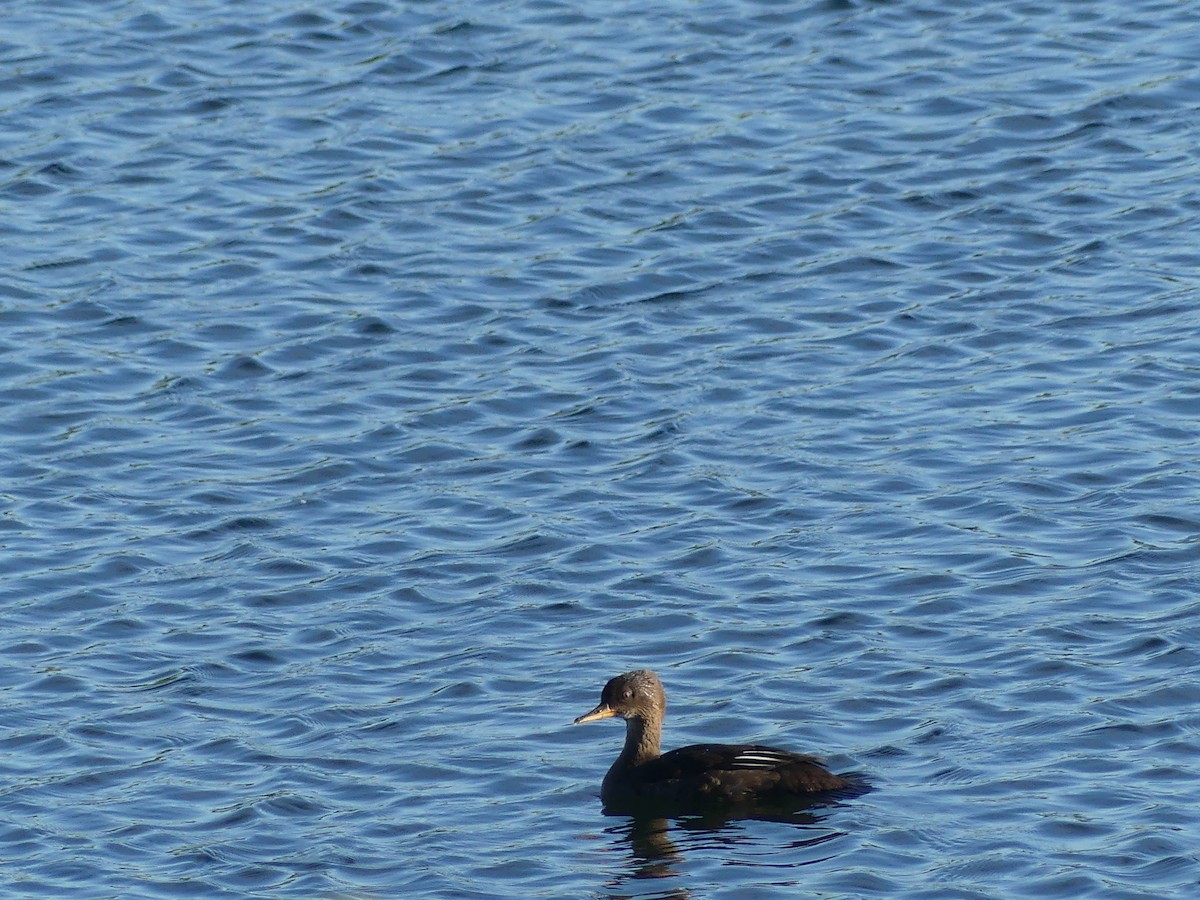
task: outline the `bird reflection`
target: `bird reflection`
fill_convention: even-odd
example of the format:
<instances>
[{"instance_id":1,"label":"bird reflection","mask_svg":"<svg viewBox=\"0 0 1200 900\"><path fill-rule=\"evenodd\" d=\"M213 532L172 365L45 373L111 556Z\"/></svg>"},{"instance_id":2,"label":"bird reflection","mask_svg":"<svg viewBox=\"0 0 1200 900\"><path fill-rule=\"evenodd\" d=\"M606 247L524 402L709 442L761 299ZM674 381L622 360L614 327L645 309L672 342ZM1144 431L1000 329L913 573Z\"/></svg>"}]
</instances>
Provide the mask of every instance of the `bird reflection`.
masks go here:
<instances>
[{"instance_id":1,"label":"bird reflection","mask_svg":"<svg viewBox=\"0 0 1200 900\"><path fill-rule=\"evenodd\" d=\"M707 852L747 841L744 824L750 820L797 825L797 839L786 843L790 848L811 848L838 838L842 833L818 827L822 819L821 810L837 805L837 801L825 800L798 808L794 805L769 808L760 803L747 809L725 808L668 818L654 815L612 816L620 821L605 829L613 844L626 846L629 854L629 869L609 885L611 899L627 896L621 889L622 885L636 880L673 878L680 875L679 867L686 861L688 849ZM674 887L654 896L658 898L688 898L693 895L684 887Z\"/></svg>"},{"instance_id":2,"label":"bird reflection","mask_svg":"<svg viewBox=\"0 0 1200 900\"><path fill-rule=\"evenodd\" d=\"M641 879L668 877L674 874L673 864L681 860L680 851L669 835L669 821L664 818L635 818L629 820L627 824L613 830L621 833L630 846L632 865L630 878Z\"/></svg>"}]
</instances>

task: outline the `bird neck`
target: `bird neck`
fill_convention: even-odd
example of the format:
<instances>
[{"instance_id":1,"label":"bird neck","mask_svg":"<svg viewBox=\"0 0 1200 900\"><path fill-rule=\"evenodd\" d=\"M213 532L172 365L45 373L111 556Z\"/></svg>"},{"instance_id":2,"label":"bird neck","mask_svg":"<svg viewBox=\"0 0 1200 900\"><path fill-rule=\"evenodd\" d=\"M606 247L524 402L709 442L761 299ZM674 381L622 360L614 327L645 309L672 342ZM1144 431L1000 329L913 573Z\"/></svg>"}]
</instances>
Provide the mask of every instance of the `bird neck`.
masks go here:
<instances>
[{"instance_id":1,"label":"bird neck","mask_svg":"<svg viewBox=\"0 0 1200 900\"><path fill-rule=\"evenodd\" d=\"M660 757L662 717L632 717L626 721L626 737L624 747L617 761L618 765L633 767Z\"/></svg>"}]
</instances>

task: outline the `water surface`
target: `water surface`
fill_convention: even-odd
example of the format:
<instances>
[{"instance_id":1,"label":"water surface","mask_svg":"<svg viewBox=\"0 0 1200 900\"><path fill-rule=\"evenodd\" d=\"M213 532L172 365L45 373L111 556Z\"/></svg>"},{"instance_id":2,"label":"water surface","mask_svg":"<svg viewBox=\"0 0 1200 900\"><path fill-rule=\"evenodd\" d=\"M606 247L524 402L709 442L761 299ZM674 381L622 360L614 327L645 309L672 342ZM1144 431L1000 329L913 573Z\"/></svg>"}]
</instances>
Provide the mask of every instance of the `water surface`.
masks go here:
<instances>
[{"instance_id":1,"label":"water surface","mask_svg":"<svg viewBox=\"0 0 1200 900\"><path fill-rule=\"evenodd\" d=\"M0 787L7 895L46 897L1083 897L1187 896L1200 884L1197 824L1200 322L1196 231L1200 13L1180 3L670 2L260 3L10 3L0 44L0 600ZM569 728L611 674L652 666L672 697L666 743L752 740L826 754L832 768L870 773L873 792L794 822L635 821L602 815L596 792L621 738L617 725Z\"/></svg>"}]
</instances>

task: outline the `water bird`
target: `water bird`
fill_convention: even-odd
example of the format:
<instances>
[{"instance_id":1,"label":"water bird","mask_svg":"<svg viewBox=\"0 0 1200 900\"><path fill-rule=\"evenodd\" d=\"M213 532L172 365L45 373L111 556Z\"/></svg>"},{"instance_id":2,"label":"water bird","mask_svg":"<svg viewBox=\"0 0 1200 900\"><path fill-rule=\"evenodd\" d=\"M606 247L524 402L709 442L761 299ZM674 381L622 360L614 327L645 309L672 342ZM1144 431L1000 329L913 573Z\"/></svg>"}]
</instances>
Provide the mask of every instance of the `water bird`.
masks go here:
<instances>
[{"instance_id":1,"label":"water bird","mask_svg":"<svg viewBox=\"0 0 1200 900\"><path fill-rule=\"evenodd\" d=\"M626 720L625 746L604 777L600 795L606 811L621 813L648 811L679 813L716 808L752 808L766 803L773 806L810 804L819 796L855 787L854 782L827 770L819 758L756 744L697 744L661 753L661 735L667 696L658 675L645 669L624 673L607 681L597 707L573 720L575 725L616 717Z\"/></svg>"}]
</instances>

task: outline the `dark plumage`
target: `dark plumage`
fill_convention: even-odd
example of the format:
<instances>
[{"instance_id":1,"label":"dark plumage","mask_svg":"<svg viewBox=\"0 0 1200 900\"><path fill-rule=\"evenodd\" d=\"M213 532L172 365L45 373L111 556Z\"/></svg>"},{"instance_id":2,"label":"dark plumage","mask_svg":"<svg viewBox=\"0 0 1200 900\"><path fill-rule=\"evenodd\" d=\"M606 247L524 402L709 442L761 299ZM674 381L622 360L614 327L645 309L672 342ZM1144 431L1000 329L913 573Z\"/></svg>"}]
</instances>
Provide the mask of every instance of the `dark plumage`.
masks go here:
<instances>
[{"instance_id":1,"label":"dark plumage","mask_svg":"<svg viewBox=\"0 0 1200 900\"><path fill-rule=\"evenodd\" d=\"M720 806L754 806L763 802L776 805L850 787L851 782L828 771L817 758L759 745L699 744L660 754L661 732L666 705L665 691L656 673L642 669L614 677L604 687L598 707L574 720L576 724L615 717L626 719L626 744L602 781L601 798L607 810L621 812L648 809L677 811L702 810Z\"/></svg>"}]
</instances>

